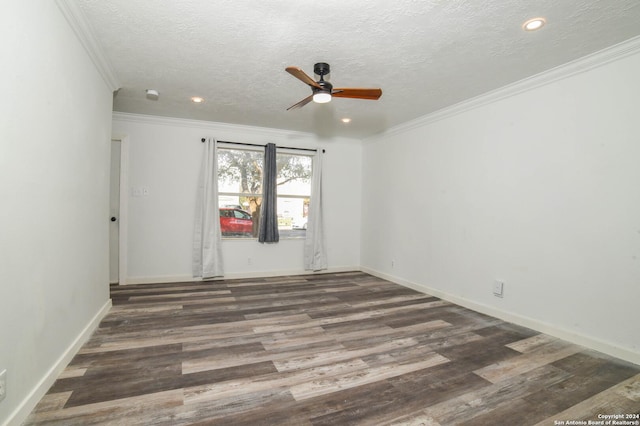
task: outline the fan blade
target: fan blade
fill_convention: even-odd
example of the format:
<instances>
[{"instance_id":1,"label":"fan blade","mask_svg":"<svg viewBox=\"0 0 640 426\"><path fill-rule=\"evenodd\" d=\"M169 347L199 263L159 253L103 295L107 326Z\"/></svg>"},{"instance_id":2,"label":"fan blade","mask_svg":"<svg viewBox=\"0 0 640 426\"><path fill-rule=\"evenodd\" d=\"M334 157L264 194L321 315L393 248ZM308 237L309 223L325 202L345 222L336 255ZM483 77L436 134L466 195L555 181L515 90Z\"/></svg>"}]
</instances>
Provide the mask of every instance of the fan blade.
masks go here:
<instances>
[{"instance_id":1,"label":"fan blade","mask_svg":"<svg viewBox=\"0 0 640 426\"><path fill-rule=\"evenodd\" d=\"M301 69L300 68L291 66L286 68L286 71L303 82L304 83L312 87L319 88L321 88L319 84L310 77Z\"/></svg>"},{"instance_id":2,"label":"fan blade","mask_svg":"<svg viewBox=\"0 0 640 426\"><path fill-rule=\"evenodd\" d=\"M287 107L287 111L293 109L302 107L308 103L313 99L313 95L310 95L299 102L295 104L288 108Z\"/></svg>"},{"instance_id":3,"label":"fan blade","mask_svg":"<svg viewBox=\"0 0 640 426\"><path fill-rule=\"evenodd\" d=\"M351 98L358 99L362 99L375 100L379 99L382 94L382 90L378 88L334 88L332 94L333 97Z\"/></svg>"}]
</instances>

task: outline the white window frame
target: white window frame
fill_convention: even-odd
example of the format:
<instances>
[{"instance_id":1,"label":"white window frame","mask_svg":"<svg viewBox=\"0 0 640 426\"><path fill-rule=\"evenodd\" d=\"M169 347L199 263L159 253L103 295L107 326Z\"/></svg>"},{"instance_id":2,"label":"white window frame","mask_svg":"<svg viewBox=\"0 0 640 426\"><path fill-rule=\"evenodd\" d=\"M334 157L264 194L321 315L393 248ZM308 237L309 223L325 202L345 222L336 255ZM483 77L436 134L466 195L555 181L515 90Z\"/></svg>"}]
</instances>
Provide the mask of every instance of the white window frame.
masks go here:
<instances>
[{"instance_id":1,"label":"white window frame","mask_svg":"<svg viewBox=\"0 0 640 426\"><path fill-rule=\"evenodd\" d=\"M249 151L264 154L264 150L260 147L238 145L234 144L226 144L223 142L218 142L218 150L241 151ZM313 158L316 154L310 151L302 153L299 150L283 148L277 148L276 152L276 156L281 155L293 155L307 157L311 158L310 165L310 175L313 176ZM218 190L219 199L222 196L245 197L252 197L263 198L263 193L251 193L229 192ZM310 176L309 187L309 195L298 195L282 194L278 193L278 198L311 200L311 178ZM244 241L257 240L257 237L235 236L223 236L223 240ZM306 232L306 228L304 233L299 236L281 235L280 240L297 240L304 239ZM218 178L215 184L219 185L220 183ZM222 205L220 208L224 208Z\"/></svg>"}]
</instances>

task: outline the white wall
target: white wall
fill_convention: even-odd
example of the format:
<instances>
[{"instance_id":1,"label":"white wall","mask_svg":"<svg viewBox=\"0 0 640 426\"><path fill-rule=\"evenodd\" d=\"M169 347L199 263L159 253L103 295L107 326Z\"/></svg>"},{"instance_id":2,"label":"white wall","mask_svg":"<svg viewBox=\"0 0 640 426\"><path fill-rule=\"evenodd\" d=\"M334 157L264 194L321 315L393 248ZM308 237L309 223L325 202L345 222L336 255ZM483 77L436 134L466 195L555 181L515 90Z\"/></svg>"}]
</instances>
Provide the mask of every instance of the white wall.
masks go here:
<instances>
[{"instance_id":1,"label":"white wall","mask_svg":"<svg viewBox=\"0 0 640 426\"><path fill-rule=\"evenodd\" d=\"M7 398L0 402L0 424L20 422L47 389L68 359L79 338L86 335L86 328L108 305L108 172L112 94L55 3L50 1L18 0L4 3L0 19L0 57L4 58L0 71L0 118L0 250L0 370L7 369Z\"/></svg>"},{"instance_id":2,"label":"white wall","mask_svg":"<svg viewBox=\"0 0 640 426\"><path fill-rule=\"evenodd\" d=\"M130 141L129 164L129 190L127 283L188 280L192 277L192 246L196 189L203 149L202 137L213 137L224 140L264 144L271 141L279 145L307 148L327 148L324 160L324 183L325 223L330 270L359 269L360 260L361 141L346 139L320 140L312 135L258 128L199 121L174 119L116 113L113 122L113 133L115 137L128 136ZM223 240L223 248L226 277L275 275L303 272L303 240L282 240L277 244L262 245L254 240ZM133 198L131 188L148 188L148 196Z\"/></svg>"},{"instance_id":3,"label":"white wall","mask_svg":"<svg viewBox=\"0 0 640 426\"><path fill-rule=\"evenodd\" d=\"M640 364L640 324L637 317L640 293L640 62L639 53L499 100L436 119L426 120L363 142L363 208L362 261L363 269L471 307L617 355ZM492 296L492 286L495 279L505 280L504 299Z\"/></svg>"}]
</instances>

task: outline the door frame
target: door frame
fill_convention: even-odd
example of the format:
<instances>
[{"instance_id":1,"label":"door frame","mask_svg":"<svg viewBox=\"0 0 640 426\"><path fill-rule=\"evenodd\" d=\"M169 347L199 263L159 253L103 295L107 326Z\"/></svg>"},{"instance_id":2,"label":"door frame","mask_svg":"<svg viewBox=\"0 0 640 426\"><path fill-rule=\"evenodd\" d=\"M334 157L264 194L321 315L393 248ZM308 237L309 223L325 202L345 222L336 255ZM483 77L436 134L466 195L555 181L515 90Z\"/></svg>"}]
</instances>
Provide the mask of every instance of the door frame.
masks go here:
<instances>
[{"instance_id":1,"label":"door frame","mask_svg":"<svg viewBox=\"0 0 640 426\"><path fill-rule=\"evenodd\" d=\"M128 211L128 188L129 140L129 136L113 136L110 143L120 142L120 173L119 210L118 219L119 223L118 230L118 236L119 240L118 249L118 261L119 265L118 278L118 284L123 285L127 284L127 259Z\"/></svg>"}]
</instances>

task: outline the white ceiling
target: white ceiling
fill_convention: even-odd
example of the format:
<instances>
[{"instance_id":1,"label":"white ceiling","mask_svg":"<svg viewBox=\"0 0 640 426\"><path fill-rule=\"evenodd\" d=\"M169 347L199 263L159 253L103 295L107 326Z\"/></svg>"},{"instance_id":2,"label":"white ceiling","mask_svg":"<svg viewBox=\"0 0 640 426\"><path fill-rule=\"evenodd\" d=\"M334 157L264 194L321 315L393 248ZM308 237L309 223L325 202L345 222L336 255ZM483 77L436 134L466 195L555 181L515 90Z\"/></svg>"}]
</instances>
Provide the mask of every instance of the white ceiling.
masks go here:
<instances>
[{"instance_id":1,"label":"white ceiling","mask_svg":"<svg viewBox=\"0 0 640 426\"><path fill-rule=\"evenodd\" d=\"M170 1L134 0L75 0L82 10L114 68L122 86L114 98L114 111L175 117L312 132L324 136L365 137L611 46L640 34L640 1L636 0L286 0L257 1L243 0L192 0ZM382 87L383 94L379 101L336 99L325 105L310 103L300 110L285 110L311 93L310 88L284 71L286 66L298 66L313 78L313 64L327 61L331 66L330 81L337 87ZM537 32L526 32L520 27L525 20L538 16L546 17L547 25ZM146 99L145 88L160 91L158 101ZM207 101L198 106L189 99L197 94ZM341 117L353 118L350 124L341 123Z\"/></svg>"}]
</instances>

